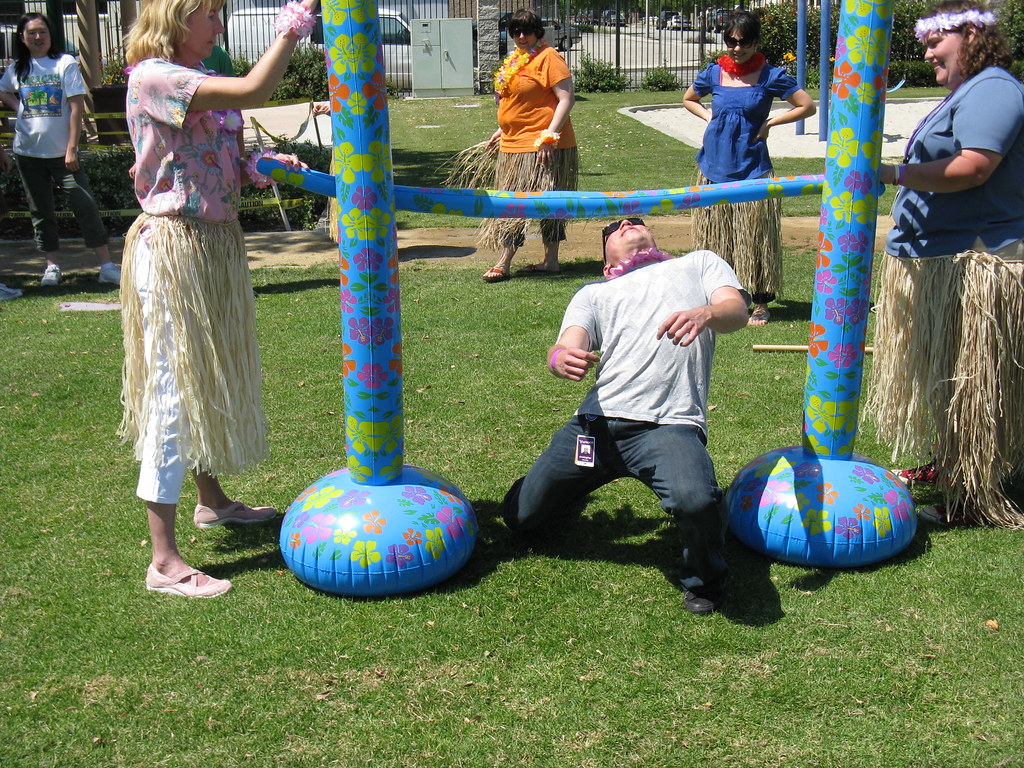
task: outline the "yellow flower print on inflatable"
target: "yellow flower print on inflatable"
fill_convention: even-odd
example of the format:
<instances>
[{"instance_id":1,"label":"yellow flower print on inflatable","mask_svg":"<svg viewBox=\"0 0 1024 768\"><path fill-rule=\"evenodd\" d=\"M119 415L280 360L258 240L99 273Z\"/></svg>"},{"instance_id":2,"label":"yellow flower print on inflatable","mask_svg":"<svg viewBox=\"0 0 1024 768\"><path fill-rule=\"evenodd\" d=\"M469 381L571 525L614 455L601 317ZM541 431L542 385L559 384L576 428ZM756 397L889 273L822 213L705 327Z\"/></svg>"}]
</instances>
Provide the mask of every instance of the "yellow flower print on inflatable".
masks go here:
<instances>
[{"instance_id":1,"label":"yellow flower print on inflatable","mask_svg":"<svg viewBox=\"0 0 1024 768\"><path fill-rule=\"evenodd\" d=\"M369 153L357 153L352 143L344 142L336 145L334 153L335 166L346 184L351 184L355 182L357 172L369 173L373 182L378 183L383 181L386 174L392 171L390 152L385 144L379 141L373 141L368 144Z\"/></svg>"},{"instance_id":2,"label":"yellow flower print on inflatable","mask_svg":"<svg viewBox=\"0 0 1024 768\"><path fill-rule=\"evenodd\" d=\"M348 73L357 74L362 73L367 74L373 72L376 65L376 57L377 49L364 33L358 33L351 38L344 36L340 36L334 49L331 64L335 72L340 75Z\"/></svg>"}]
</instances>

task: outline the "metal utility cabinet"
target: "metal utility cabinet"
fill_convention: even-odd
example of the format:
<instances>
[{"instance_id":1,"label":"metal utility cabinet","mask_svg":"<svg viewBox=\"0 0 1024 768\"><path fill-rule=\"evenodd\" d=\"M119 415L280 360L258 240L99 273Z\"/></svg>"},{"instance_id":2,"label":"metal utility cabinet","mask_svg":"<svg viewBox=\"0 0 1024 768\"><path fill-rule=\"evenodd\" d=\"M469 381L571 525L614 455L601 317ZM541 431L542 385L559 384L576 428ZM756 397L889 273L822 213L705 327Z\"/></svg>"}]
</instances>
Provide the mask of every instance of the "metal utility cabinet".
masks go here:
<instances>
[{"instance_id":1,"label":"metal utility cabinet","mask_svg":"<svg viewBox=\"0 0 1024 768\"><path fill-rule=\"evenodd\" d=\"M467 18L445 19L413 19L411 26L411 60L413 97L420 98L473 95L474 89L472 21Z\"/></svg>"}]
</instances>

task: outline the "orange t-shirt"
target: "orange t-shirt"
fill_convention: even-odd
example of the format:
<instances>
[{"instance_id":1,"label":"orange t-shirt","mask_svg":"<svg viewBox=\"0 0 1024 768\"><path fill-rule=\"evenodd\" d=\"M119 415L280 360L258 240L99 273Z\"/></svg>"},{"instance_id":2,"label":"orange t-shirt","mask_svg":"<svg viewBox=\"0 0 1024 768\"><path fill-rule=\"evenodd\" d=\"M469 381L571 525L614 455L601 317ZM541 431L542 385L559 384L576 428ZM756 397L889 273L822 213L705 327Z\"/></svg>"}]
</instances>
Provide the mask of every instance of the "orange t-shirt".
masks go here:
<instances>
[{"instance_id":1,"label":"orange t-shirt","mask_svg":"<svg viewBox=\"0 0 1024 768\"><path fill-rule=\"evenodd\" d=\"M509 93L500 99L498 109L498 122L501 129L500 151L507 153L535 152L534 142L543 130L549 128L558 100L553 90L553 86L571 77L570 71L559 53L553 47L547 46L529 64L520 70L510 84ZM567 118L560 131L559 148L569 148L577 146L571 121Z\"/></svg>"}]
</instances>

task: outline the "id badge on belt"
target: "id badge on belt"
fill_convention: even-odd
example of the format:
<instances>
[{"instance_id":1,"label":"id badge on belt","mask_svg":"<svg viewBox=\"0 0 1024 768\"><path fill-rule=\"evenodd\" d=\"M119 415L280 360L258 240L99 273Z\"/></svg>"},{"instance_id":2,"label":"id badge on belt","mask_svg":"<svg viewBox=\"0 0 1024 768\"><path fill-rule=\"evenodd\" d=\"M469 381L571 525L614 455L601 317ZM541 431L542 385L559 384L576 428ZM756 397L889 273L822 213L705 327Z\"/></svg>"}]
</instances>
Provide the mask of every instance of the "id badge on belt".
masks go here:
<instances>
[{"instance_id":1,"label":"id badge on belt","mask_svg":"<svg viewBox=\"0 0 1024 768\"><path fill-rule=\"evenodd\" d=\"M577 436L574 464L578 466L592 469L595 465L596 447L596 439L589 435L589 429L590 423L597 417L590 414L584 414L585 418L584 428L585 434Z\"/></svg>"}]
</instances>

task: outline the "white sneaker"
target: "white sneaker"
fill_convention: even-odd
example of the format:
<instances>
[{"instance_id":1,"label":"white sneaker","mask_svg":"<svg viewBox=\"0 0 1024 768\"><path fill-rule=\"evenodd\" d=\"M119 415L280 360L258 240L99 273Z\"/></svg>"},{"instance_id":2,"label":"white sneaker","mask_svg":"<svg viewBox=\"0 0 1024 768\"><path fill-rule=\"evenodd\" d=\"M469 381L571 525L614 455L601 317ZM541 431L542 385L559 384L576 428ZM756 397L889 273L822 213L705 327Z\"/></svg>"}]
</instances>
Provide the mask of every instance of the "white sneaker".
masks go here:
<instances>
[{"instance_id":1,"label":"white sneaker","mask_svg":"<svg viewBox=\"0 0 1024 768\"><path fill-rule=\"evenodd\" d=\"M19 298L23 295L21 290L7 287L4 283L0 283L0 301L11 300Z\"/></svg>"},{"instance_id":2,"label":"white sneaker","mask_svg":"<svg viewBox=\"0 0 1024 768\"><path fill-rule=\"evenodd\" d=\"M42 277L40 280L40 285L50 287L58 285L61 279L61 271L58 265L54 264L49 264L46 268Z\"/></svg>"},{"instance_id":3,"label":"white sneaker","mask_svg":"<svg viewBox=\"0 0 1024 768\"><path fill-rule=\"evenodd\" d=\"M98 281L102 284L104 283L109 284L120 285L121 275L121 270L119 266L112 263L107 263L100 267Z\"/></svg>"}]
</instances>

